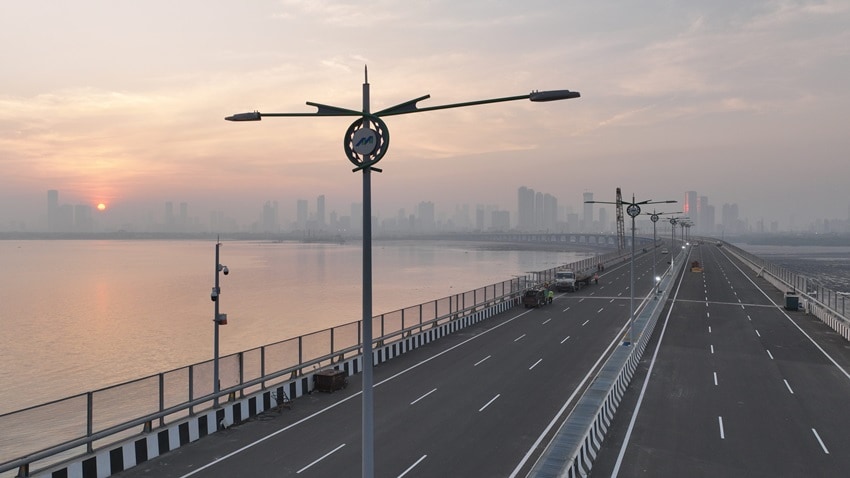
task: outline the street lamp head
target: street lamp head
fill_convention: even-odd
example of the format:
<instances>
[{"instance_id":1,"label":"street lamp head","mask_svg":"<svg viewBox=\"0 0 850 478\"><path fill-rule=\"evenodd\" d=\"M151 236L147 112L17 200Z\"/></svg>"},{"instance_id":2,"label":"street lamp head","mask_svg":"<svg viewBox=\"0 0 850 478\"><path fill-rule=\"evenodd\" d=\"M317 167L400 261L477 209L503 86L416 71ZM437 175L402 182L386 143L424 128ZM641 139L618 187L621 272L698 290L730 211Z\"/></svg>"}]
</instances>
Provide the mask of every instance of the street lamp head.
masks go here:
<instances>
[{"instance_id":1,"label":"street lamp head","mask_svg":"<svg viewBox=\"0 0 850 478\"><path fill-rule=\"evenodd\" d=\"M230 121L261 121L261 113L257 111L253 111L255 112L241 113L235 114L231 116L225 117L225 120Z\"/></svg>"},{"instance_id":2,"label":"street lamp head","mask_svg":"<svg viewBox=\"0 0 850 478\"><path fill-rule=\"evenodd\" d=\"M579 92L567 90L551 90L549 91L535 91L530 93L529 97L530 101L537 102L543 102L561 100L581 97Z\"/></svg>"}]
</instances>

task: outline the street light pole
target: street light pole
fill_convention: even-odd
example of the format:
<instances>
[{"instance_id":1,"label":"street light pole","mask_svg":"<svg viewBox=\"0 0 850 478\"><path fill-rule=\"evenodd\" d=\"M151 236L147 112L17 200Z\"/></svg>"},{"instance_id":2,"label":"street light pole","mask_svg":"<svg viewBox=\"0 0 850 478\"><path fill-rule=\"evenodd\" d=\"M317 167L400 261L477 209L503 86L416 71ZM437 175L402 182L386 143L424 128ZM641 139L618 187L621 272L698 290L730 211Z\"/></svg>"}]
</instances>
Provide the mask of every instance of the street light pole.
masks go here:
<instances>
[{"instance_id":1,"label":"street light pole","mask_svg":"<svg viewBox=\"0 0 850 478\"><path fill-rule=\"evenodd\" d=\"M219 325L227 325L227 315L219 313L219 299L221 291L220 288L219 273L223 272L226 276L230 270L219 262L221 241L217 238L215 246L215 282L211 294L211 299L214 304L214 315L213 319L214 325L214 362L213 381L214 407L218 408L219 404L220 382L219 377Z\"/></svg>"},{"instance_id":2,"label":"street light pole","mask_svg":"<svg viewBox=\"0 0 850 478\"><path fill-rule=\"evenodd\" d=\"M370 171L382 172L375 166L387 152L389 141L389 131L381 117L526 99L535 102L547 102L580 97L580 93L568 90L534 91L530 94L419 108L416 103L431 97L425 95L371 114L369 93L368 72L364 67L363 108L359 111L311 102L305 103L318 109L312 113L261 113L257 111L236 114L224 118L229 121L258 121L265 117L348 116L360 117L349 126L344 138L344 152L354 166L353 173L362 170L363 174L363 273L362 342L363 372L362 448L362 478L374 477L374 449L372 333L371 179Z\"/></svg>"},{"instance_id":3,"label":"street light pole","mask_svg":"<svg viewBox=\"0 0 850 478\"><path fill-rule=\"evenodd\" d=\"M671 266L671 271L673 268L674 262L678 249L675 245L675 227L679 218L671 217L669 221L671 225L671 245L670 250L671 258L670 262Z\"/></svg>"},{"instance_id":4,"label":"street light pole","mask_svg":"<svg viewBox=\"0 0 850 478\"><path fill-rule=\"evenodd\" d=\"M672 200L656 201L648 200L636 202L633 194L632 202L627 205L626 212L631 218L632 226L631 249L630 274L630 313L628 321L628 329L626 338L622 345L627 346L631 345L633 338L633 334L632 327L634 320L635 311L634 302L635 295L634 290L634 278L635 274L634 270L635 254L635 219L641 212L640 205L667 203L675 203L678 201ZM590 201L585 201L586 204L592 203L611 204L620 205L620 202Z\"/></svg>"},{"instance_id":5,"label":"street light pole","mask_svg":"<svg viewBox=\"0 0 850 478\"><path fill-rule=\"evenodd\" d=\"M665 214L678 214L682 212L669 213L657 212L654 209L652 213L648 213L653 224L653 288L655 289L655 293L658 294L659 291L658 286L661 278L657 276L656 270L657 256L656 252L657 248L657 243L656 224L659 219L659 216ZM671 245L670 249L673 250L673 245L671 240ZM671 259L671 265L672 263L672 257Z\"/></svg>"},{"instance_id":6,"label":"street light pole","mask_svg":"<svg viewBox=\"0 0 850 478\"><path fill-rule=\"evenodd\" d=\"M372 343L373 334L372 325L372 269L371 192L371 167L362 168L363 179L362 190L363 199L362 226L363 235L362 256L362 296L363 362L362 435L362 477L374 477L374 401ZM370 111L370 91L367 74L364 70L364 81L362 89L363 123L363 128L371 130L368 118Z\"/></svg>"}]
</instances>

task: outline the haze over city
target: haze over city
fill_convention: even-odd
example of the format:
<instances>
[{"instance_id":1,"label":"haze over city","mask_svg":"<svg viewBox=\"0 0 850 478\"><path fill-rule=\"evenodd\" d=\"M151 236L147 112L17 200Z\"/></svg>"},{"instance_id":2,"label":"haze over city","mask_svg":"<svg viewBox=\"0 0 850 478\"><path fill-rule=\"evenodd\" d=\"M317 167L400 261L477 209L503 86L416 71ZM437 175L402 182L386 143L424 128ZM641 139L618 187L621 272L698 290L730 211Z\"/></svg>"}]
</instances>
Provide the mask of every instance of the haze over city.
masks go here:
<instances>
[{"instance_id":1,"label":"haze over city","mask_svg":"<svg viewBox=\"0 0 850 478\"><path fill-rule=\"evenodd\" d=\"M751 223L776 224L780 230L803 229L816 220L850 220L848 115L850 74L850 5L846 2L553 2L344 2L287 0L240 3L218 1L150 2L77 1L65 3L36 1L6 5L0 18L4 78L0 93L0 230L41 230L47 225L47 190L58 190L60 204L88 205L104 229L164 220L165 203L188 204L192 215L206 221L214 211L245 224L259 220L265 203L278 203L283 223L297 220L296 201L326 197L326 210L346 216L361 199L361 179L344 156L342 138L352 118L269 118L253 123L229 123L223 117L244 111L314 113L307 101L360 110L364 67L368 66L373 112L430 93L420 107L527 94L533 90L568 89L581 92L581 98L549 103L519 101L384 118L393 138L372 182L373 214L389 219L426 201L448 217L461 205L485 205L508 211L516 224L517 190L523 186L557 196L563 215L582 212L583 192L594 192L594 199L613 201L618 186L626 199L677 199L679 211L687 190L706 197L719 213L722 204L738 204L738 215Z\"/></svg>"}]
</instances>

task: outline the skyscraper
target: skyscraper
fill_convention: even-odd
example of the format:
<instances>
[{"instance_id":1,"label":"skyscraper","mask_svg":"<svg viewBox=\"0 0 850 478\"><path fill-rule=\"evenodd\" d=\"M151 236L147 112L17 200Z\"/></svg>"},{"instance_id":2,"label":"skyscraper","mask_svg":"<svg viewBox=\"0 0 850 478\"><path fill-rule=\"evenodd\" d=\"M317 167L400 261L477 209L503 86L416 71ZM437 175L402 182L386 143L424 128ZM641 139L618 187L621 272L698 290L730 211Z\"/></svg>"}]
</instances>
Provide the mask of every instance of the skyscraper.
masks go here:
<instances>
[{"instance_id":1,"label":"skyscraper","mask_svg":"<svg viewBox=\"0 0 850 478\"><path fill-rule=\"evenodd\" d=\"M532 231L534 228L534 220L535 194L534 190L523 186L518 189L518 206L517 229L521 231Z\"/></svg>"},{"instance_id":2,"label":"skyscraper","mask_svg":"<svg viewBox=\"0 0 850 478\"><path fill-rule=\"evenodd\" d=\"M594 216L593 209L593 204L588 204L587 201L593 201L593 192L584 192L583 195L583 210L582 227L583 231L587 232L591 232L593 227Z\"/></svg>"},{"instance_id":3,"label":"skyscraper","mask_svg":"<svg viewBox=\"0 0 850 478\"><path fill-rule=\"evenodd\" d=\"M325 195L320 195L317 199L317 215L316 220L319 226L320 227L324 227L326 223L325 220Z\"/></svg>"},{"instance_id":4,"label":"skyscraper","mask_svg":"<svg viewBox=\"0 0 850 478\"><path fill-rule=\"evenodd\" d=\"M685 196L682 210L685 215L689 217L694 225L699 225L698 208L697 199L697 195L696 191L689 191L685 193Z\"/></svg>"}]
</instances>

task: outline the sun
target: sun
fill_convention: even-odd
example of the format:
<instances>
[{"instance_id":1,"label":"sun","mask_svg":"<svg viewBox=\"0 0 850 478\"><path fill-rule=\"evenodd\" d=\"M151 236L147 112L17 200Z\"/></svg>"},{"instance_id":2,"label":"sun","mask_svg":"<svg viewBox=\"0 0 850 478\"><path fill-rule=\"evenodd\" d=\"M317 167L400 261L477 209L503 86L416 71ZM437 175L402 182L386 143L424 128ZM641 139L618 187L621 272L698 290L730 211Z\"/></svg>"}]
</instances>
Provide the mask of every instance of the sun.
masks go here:
<instances>
[{"instance_id":1,"label":"sun","mask_svg":"<svg viewBox=\"0 0 850 478\"><path fill-rule=\"evenodd\" d=\"M104 203L100 203L95 207L99 210L97 211L104 211L106 210L106 206Z\"/></svg>"}]
</instances>

